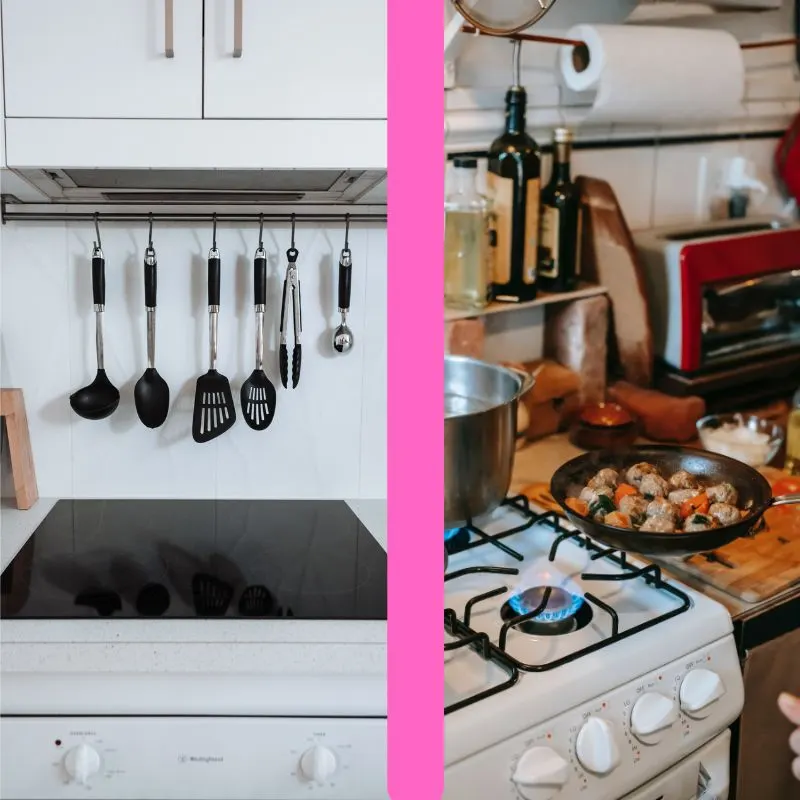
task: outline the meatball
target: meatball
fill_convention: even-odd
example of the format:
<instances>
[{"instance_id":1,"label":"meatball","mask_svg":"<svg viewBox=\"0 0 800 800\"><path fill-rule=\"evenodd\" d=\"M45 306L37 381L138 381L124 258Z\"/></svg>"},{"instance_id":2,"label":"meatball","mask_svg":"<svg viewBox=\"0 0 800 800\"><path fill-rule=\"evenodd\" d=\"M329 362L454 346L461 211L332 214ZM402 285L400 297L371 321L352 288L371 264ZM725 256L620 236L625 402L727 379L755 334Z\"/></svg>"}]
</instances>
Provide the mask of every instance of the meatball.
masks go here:
<instances>
[{"instance_id":1,"label":"meatball","mask_svg":"<svg viewBox=\"0 0 800 800\"><path fill-rule=\"evenodd\" d=\"M737 504L738 494L735 488L730 483L724 482L715 486L709 487L705 492L711 503L717 503L735 505Z\"/></svg>"},{"instance_id":2,"label":"meatball","mask_svg":"<svg viewBox=\"0 0 800 800\"><path fill-rule=\"evenodd\" d=\"M669 501L675 505L680 506L685 502L692 499L693 497L697 496L698 490L696 489L680 489L669 492L668 497Z\"/></svg>"},{"instance_id":3,"label":"meatball","mask_svg":"<svg viewBox=\"0 0 800 800\"><path fill-rule=\"evenodd\" d=\"M643 532L666 533L671 533L675 532L675 522L668 517L660 516L652 516L647 519L640 529Z\"/></svg>"},{"instance_id":4,"label":"meatball","mask_svg":"<svg viewBox=\"0 0 800 800\"><path fill-rule=\"evenodd\" d=\"M627 482L637 488L640 488L641 480L647 475L657 475L657 470L655 466L646 462L640 462L629 468L626 473Z\"/></svg>"},{"instance_id":5,"label":"meatball","mask_svg":"<svg viewBox=\"0 0 800 800\"><path fill-rule=\"evenodd\" d=\"M698 487L698 481L693 475L685 470L678 470L669 478L669 484L672 489L682 490L695 489Z\"/></svg>"},{"instance_id":6,"label":"meatball","mask_svg":"<svg viewBox=\"0 0 800 800\"><path fill-rule=\"evenodd\" d=\"M600 496L604 496L607 497L613 501L614 493L613 487L605 486L599 486L595 488L586 485L580 493L580 499L588 503L590 506L597 502Z\"/></svg>"},{"instance_id":7,"label":"meatball","mask_svg":"<svg viewBox=\"0 0 800 800\"><path fill-rule=\"evenodd\" d=\"M631 528L632 526L630 517L627 515L618 511L614 511L606 515L604 520L605 524L622 528Z\"/></svg>"},{"instance_id":8,"label":"meatball","mask_svg":"<svg viewBox=\"0 0 800 800\"><path fill-rule=\"evenodd\" d=\"M648 474L643 477L640 484L640 491L642 495L648 498L662 498L666 496L669 488L667 482L662 478L655 474Z\"/></svg>"},{"instance_id":9,"label":"meatball","mask_svg":"<svg viewBox=\"0 0 800 800\"><path fill-rule=\"evenodd\" d=\"M734 524L741 520L741 514L738 508L732 505L725 503L713 503L709 509L709 516L716 520L719 524L724 526Z\"/></svg>"},{"instance_id":10,"label":"meatball","mask_svg":"<svg viewBox=\"0 0 800 800\"><path fill-rule=\"evenodd\" d=\"M705 515L699 514L694 514L687 518L684 524L684 532L699 532L711 529L714 526L711 518Z\"/></svg>"},{"instance_id":11,"label":"meatball","mask_svg":"<svg viewBox=\"0 0 800 800\"><path fill-rule=\"evenodd\" d=\"M674 524L679 518L679 511L675 506L663 497L657 497L650 502L647 506L646 514L648 518L655 517L662 517L671 520Z\"/></svg>"},{"instance_id":12,"label":"meatball","mask_svg":"<svg viewBox=\"0 0 800 800\"><path fill-rule=\"evenodd\" d=\"M618 473L614 470L610 468L604 468L599 471L587 484L589 488L595 489L602 486L616 487L619 477Z\"/></svg>"},{"instance_id":13,"label":"meatball","mask_svg":"<svg viewBox=\"0 0 800 800\"><path fill-rule=\"evenodd\" d=\"M648 501L640 495L630 495L623 497L620 501L619 508L620 512L627 515L636 523L643 521L647 514Z\"/></svg>"}]
</instances>

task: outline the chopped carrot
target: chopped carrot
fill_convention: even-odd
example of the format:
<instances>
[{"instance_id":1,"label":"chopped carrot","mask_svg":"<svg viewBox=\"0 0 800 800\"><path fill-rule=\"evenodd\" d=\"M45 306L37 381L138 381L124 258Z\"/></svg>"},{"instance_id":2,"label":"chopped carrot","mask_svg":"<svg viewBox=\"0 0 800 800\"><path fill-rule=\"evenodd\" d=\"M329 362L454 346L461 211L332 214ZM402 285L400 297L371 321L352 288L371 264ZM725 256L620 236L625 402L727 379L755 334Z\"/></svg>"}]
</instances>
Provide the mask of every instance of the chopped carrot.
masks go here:
<instances>
[{"instance_id":1,"label":"chopped carrot","mask_svg":"<svg viewBox=\"0 0 800 800\"><path fill-rule=\"evenodd\" d=\"M685 519L696 513L703 515L707 515L709 508L709 500L705 492L688 499L681 505L680 512L681 517Z\"/></svg>"},{"instance_id":2,"label":"chopped carrot","mask_svg":"<svg viewBox=\"0 0 800 800\"><path fill-rule=\"evenodd\" d=\"M632 528L631 520L628 515L618 511L616 511L606 515L604 522L605 524L621 528Z\"/></svg>"},{"instance_id":3,"label":"chopped carrot","mask_svg":"<svg viewBox=\"0 0 800 800\"><path fill-rule=\"evenodd\" d=\"M617 487L614 498L616 507L619 507L622 499L627 496L638 494L638 490L631 485L623 483Z\"/></svg>"},{"instance_id":4,"label":"chopped carrot","mask_svg":"<svg viewBox=\"0 0 800 800\"><path fill-rule=\"evenodd\" d=\"M568 498L565 503L569 509L582 516L588 516L589 510L588 503L578 498Z\"/></svg>"}]
</instances>

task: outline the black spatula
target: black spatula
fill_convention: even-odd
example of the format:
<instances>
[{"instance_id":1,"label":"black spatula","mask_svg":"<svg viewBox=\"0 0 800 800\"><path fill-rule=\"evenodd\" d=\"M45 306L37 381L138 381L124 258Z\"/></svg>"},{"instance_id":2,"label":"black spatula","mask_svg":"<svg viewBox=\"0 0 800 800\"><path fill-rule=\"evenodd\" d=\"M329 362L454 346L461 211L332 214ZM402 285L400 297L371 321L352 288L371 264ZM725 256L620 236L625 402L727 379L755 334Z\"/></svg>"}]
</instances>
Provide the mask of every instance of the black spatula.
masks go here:
<instances>
[{"instance_id":1,"label":"black spatula","mask_svg":"<svg viewBox=\"0 0 800 800\"><path fill-rule=\"evenodd\" d=\"M259 236L259 246L254 257L254 293L256 324L256 361L255 368L241 389L240 399L243 416L247 425L254 430L264 430L270 425L274 418L276 399L276 389L263 370L263 329L266 299L266 254Z\"/></svg>"},{"instance_id":2,"label":"black spatula","mask_svg":"<svg viewBox=\"0 0 800 800\"><path fill-rule=\"evenodd\" d=\"M210 370L198 379L196 386L192 432L194 440L199 443L205 443L221 435L231 428L235 422L236 416L229 380L216 370L217 348L217 322L220 298L220 254L216 247L216 238L214 234L214 242L208 258L208 284L210 339Z\"/></svg>"}]
</instances>

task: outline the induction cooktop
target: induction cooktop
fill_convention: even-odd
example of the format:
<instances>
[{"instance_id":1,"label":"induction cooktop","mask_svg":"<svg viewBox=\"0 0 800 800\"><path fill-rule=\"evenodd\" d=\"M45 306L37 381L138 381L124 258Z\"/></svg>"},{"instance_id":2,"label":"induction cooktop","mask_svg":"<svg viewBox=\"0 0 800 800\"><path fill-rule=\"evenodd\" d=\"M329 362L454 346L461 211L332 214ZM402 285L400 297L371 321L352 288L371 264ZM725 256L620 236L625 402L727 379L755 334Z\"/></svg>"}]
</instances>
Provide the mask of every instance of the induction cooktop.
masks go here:
<instances>
[{"instance_id":1,"label":"induction cooktop","mask_svg":"<svg viewBox=\"0 0 800 800\"><path fill-rule=\"evenodd\" d=\"M135 618L267 618L325 620L386 620L386 553L344 501L296 500L60 500L2 574L0 613L4 618L28 619Z\"/></svg>"}]
</instances>

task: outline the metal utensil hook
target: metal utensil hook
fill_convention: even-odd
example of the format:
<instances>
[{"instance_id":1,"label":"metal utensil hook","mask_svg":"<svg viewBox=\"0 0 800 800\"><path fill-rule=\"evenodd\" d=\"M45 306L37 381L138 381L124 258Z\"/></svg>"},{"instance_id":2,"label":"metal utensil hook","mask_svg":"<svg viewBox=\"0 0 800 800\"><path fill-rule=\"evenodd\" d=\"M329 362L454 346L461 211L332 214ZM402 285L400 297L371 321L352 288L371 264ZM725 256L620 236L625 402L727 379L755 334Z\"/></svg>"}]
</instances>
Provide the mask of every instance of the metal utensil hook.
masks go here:
<instances>
[{"instance_id":1,"label":"metal utensil hook","mask_svg":"<svg viewBox=\"0 0 800 800\"><path fill-rule=\"evenodd\" d=\"M262 212L259 216L259 242L258 249L263 251L263 226L264 216Z\"/></svg>"},{"instance_id":2,"label":"metal utensil hook","mask_svg":"<svg viewBox=\"0 0 800 800\"><path fill-rule=\"evenodd\" d=\"M287 253L287 259L292 263L296 262L298 255L298 251L295 246L295 232L296 216L293 212L291 215L291 245Z\"/></svg>"},{"instance_id":3,"label":"metal utensil hook","mask_svg":"<svg viewBox=\"0 0 800 800\"><path fill-rule=\"evenodd\" d=\"M153 252L153 241L152 237L153 225L153 221L154 217L152 212L150 212L148 218L149 223L148 242L148 250Z\"/></svg>"},{"instance_id":4,"label":"metal utensil hook","mask_svg":"<svg viewBox=\"0 0 800 800\"><path fill-rule=\"evenodd\" d=\"M99 213L95 211L94 218L94 222L96 233L97 238L94 246L96 250L102 250L101 241L99 226Z\"/></svg>"},{"instance_id":5,"label":"metal utensil hook","mask_svg":"<svg viewBox=\"0 0 800 800\"><path fill-rule=\"evenodd\" d=\"M350 215L348 212L345 216L345 237L344 250L349 252L349 235L350 219Z\"/></svg>"},{"instance_id":6,"label":"metal utensil hook","mask_svg":"<svg viewBox=\"0 0 800 800\"><path fill-rule=\"evenodd\" d=\"M213 224L212 241L212 249L215 250L217 249L216 235L217 229L217 215L218 214L214 213L212 219Z\"/></svg>"}]
</instances>

